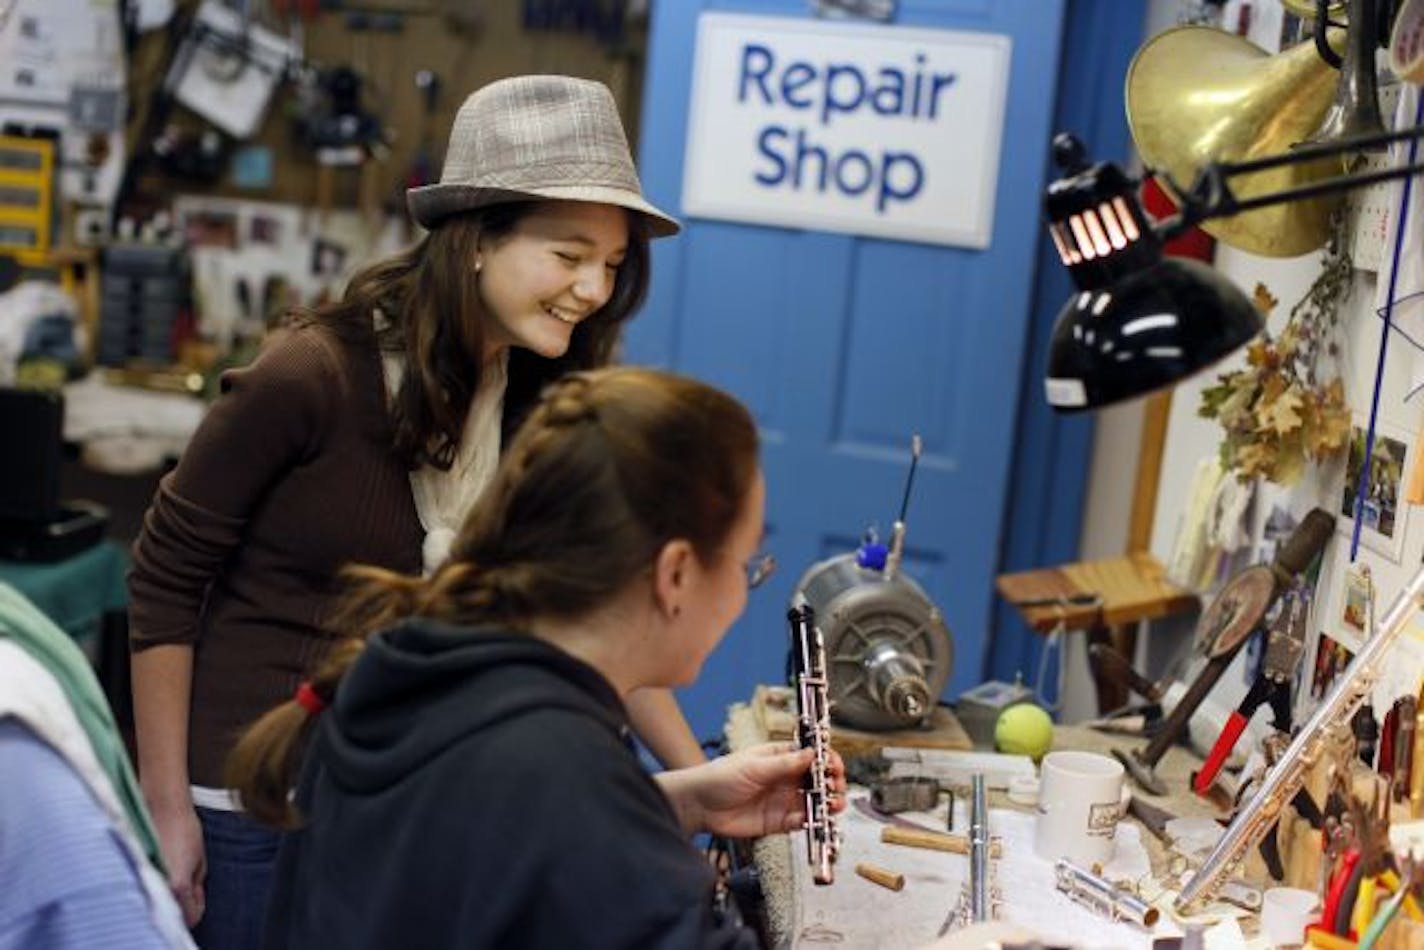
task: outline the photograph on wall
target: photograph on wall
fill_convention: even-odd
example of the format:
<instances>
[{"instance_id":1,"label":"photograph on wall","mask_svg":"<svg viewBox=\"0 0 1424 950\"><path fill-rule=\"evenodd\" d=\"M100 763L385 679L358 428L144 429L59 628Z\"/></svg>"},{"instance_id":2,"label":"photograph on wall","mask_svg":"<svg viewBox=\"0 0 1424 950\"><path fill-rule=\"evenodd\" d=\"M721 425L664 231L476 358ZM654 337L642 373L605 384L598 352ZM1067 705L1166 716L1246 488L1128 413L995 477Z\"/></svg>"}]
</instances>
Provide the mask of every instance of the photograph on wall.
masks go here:
<instances>
[{"instance_id":1,"label":"photograph on wall","mask_svg":"<svg viewBox=\"0 0 1424 950\"><path fill-rule=\"evenodd\" d=\"M250 217L248 238L251 243L265 245L276 246L280 244L283 236L282 229L282 221L278 216L258 213Z\"/></svg>"},{"instance_id":2,"label":"photograph on wall","mask_svg":"<svg viewBox=\"0 0 1424 950\"><path fill-rule=\"evenodd\" d=\"M1312 700L1318 701L1325 696L1340 673L1345 671L1355 654L1343 644L1321 631L1316 646L1310 693Z\"/></svg>"},{"instance_id":3,"label":"photograph on wall","mask_svg":"<svg viewBox=\"0 0 1424 950\"><path fill-rule=\"evenodd\" d=\"M1368 565L1357 565L1349 568L1345 573L1345 588L1343 602L1342 621L1345 627L1354 635L1362 637L1366 635L1372 611L1373 587Z\"/></svg>"},{"instance_id":4,"label":"photograph on wall","mask_svg":"<svg viewBox=\"0 0 1424 950\"><path fill-rule=\"evenodd\" d=\"M182 231L185 240L190 247L211 247L233 249L237 247L239 242L238 216L233 210L195 209L184 214L182 218Z\"/></svg>"},{"instance_id":5,"label":"photograph on wall","mask_svg":"<svg viewBox=\"0 0 1424 950\"><path fill-rule=\"evenodd\" d=\"M1361 487L1366 444L1364 428L1357 419L1352 428L1345 474L1339 500L1339 529L1349 537L1354 534L1357 506L1359 510L1361 544L1397 563L1400 559L1408 507L1400 503L1402 483L1409 466L1409 442L1404 434L1384 425L1377 425L1363 493Z\"/></svg>"}]
</instances>

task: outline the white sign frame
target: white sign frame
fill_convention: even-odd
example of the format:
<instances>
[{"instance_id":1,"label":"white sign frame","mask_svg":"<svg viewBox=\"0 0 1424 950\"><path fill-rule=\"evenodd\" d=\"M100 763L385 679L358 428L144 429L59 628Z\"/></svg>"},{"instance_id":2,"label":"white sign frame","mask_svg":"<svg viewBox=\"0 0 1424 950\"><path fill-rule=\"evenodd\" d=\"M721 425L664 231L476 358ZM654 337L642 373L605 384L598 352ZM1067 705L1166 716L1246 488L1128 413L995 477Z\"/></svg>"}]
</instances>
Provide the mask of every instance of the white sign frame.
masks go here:
<instances>
[{"instance_id":1,"label":"white sign frame","mask_svg":"<svg viewBox=\"0 0 1424 950\"><path fill-rule=\"evenodd\" d=\"M985 249L991 244L1012 50L1012 37L1001 34L712 12L699 15L684 164L682 212L687 216Z\"/></svg>"}]
</instances>

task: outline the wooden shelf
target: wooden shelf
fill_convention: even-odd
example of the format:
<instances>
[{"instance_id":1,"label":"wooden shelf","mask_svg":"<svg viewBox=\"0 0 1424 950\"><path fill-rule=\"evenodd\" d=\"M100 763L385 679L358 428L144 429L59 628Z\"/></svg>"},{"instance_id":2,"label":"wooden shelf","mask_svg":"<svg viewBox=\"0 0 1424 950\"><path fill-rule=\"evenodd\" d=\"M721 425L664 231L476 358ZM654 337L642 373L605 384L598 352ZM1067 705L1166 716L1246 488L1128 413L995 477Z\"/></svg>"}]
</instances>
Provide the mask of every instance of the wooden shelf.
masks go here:
<instances>
[{"instance_id":1,"label":"wooden shelf","mask_svg":"<svg viewBox=\"0 0 1424 950\"><path fill-rule=\"evenodd\" d=\"M1141 552L1116 558L1070 563L1056 567L999 575L995 586L1006 601L1016 606L1027 623L1040 633L1048 633L1061 623L1074 630L1098 627L1113 627L1172 615L1198 608L1198 597L1193 591L1178 586L1166 578L1163 566L1150 553ZM1095 594L1101 599L1098 603L1059 603L1055 601Z\"/></svg>"}]
</instances>

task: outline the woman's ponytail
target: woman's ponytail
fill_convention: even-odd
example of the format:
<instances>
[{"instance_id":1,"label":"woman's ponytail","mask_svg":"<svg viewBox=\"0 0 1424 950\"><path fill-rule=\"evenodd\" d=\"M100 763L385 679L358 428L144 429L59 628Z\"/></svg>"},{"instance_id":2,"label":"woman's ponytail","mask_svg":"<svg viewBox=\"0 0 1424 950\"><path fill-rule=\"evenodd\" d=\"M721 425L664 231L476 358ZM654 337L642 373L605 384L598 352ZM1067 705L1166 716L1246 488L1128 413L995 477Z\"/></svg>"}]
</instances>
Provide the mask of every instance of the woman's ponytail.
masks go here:
<instances>
[{"instance_id":1,"label":"woman's ponytail","mask_svg":"<svg viewBox=\"0 0 1424 950\"><path fill-rule=\"evenodd\" d=\"M311 679L301 683L291 699L271 709L246 730L227 759L224 780L229 787L237 790L242 808L257 821L285 830L294 829L302 819L291 802L291 794L309 730L333 699L339 682L364 649L364 640L346 638L336 646Z\"/></svg>"}]
</instances>

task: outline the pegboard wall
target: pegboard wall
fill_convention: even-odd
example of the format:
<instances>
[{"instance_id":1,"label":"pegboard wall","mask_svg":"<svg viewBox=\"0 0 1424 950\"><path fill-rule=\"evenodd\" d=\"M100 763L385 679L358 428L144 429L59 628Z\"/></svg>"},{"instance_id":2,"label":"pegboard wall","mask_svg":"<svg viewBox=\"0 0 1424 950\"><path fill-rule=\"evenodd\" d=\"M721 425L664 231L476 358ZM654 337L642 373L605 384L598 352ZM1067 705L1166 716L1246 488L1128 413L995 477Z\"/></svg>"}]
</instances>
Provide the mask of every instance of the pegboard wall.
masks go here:
<instances>
[{"instance_id":1,"label":"pegboard wall","mask_svg":"<svg viewBox=\"0 0 1424 950\"><path fill-rule=\"evenodd\" d=\"M427 159L433 177L438 177L449 129L459 105L468 94L493 79L524 73L561 73L599 80L612 87L631 140L636 141L645 33L640 23L624 23L616 32L600 28L628 6L619 2L551 3L546 0L397 0L359 5L340 0L273 0L274 6L259 5L259 22L286 37L299 25L305 60L322 68L349 66L362 78L362 103L383 123L390 140L389 153L370 170L368 186L387 208L396 207L419 158ZM279 87L257 132L246 141L233 143L232 151L258 160L260 185L241 184L228 156L226 169L216 184L204 185L176 178L150 166L134 185L138 205L159 203L176 192L309 205L318 203L319 166L311 150L297 142L291 129L299 105L291 84ZM141 148L154 98L179 40L174 30L158 29L142 36L128 67L132 109L126 132L131 155ZM360 175L344 169L325 178L331 204L354 208L361 199ZM180 105L170 113L170 121L184 131L200 133L209 123ZM420 70L434 71L441 89L431 111L414 79ZM179 11L191 13L197 3L186 0Z\"/></svg>"}]
</instances>

